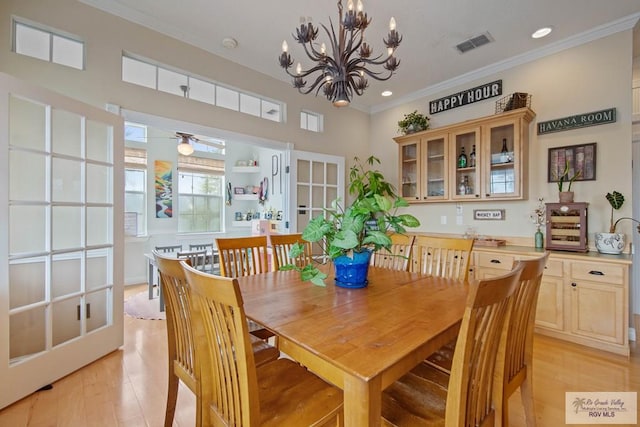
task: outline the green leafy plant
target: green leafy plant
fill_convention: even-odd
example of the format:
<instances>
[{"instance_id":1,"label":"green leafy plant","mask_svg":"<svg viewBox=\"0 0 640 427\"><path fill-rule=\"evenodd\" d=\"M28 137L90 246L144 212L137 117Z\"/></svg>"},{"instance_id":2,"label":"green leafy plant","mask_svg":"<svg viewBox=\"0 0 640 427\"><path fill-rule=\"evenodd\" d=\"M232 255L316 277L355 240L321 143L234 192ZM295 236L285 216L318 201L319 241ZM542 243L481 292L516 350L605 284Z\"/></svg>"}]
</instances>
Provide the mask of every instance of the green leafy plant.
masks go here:
<instances>
[{"instance_id":1,"label":"green leafy plant","mask_svg":"<svg viewBox=\"0 0 640 427\"><path fill-rule=\"evenodd\" d=\"M353 252L361 252L365 250L377 251L383 248L389 249L392 242L387 232L406 233L406 227L416 227L420 225L419 220L410 214L397 214L398 208L409 206L406 200L396 194L395 189L385 178L381 172L370 167L381 161L372 155L366 161L368 168L356 157L350 171L349 193L355 198L349 206L342 205L340 200L334 200L330 209L325 209L325 215L320 215L312 219L302 233L303 239L312 242L317 242L326 256L332 260L344 254L353 258ZM299 270L304 281L308 280L317 285L324 286L324 279L328 276L317 269L316 264L309 264L303 267L290 264L281 267L281 270ZM295 244L289 254L291 258L295 258L303 252L303 245Z\"/></svg>"},{"instance_id":2,"label":"green leafy plant","mask_svg":"<svg viewBox=\"0 0 640 427\"><path fill-rule=\"evenodd\" d=\"M429 128L429 118L425 115L418 113L416 109L415 111L404 115L404 119L398 121L399 132L405 134L413 132L425 130Z\"/></svg>"},{"instance_id":3,"label":"green leafy plant","mask_svg":"<svg viewBox=\"0 0 640 427\"><path fill-rule=\"evenodd\" d=\"M571 191L571 187L574 181L581 176L581 170L577 170L573 176L570 176L570 164L568 160L565 163L565 167L562 173L557 177L558 181L558 187L560 192L563 192L563 187L565 182L568 182L568 187L566 191Z\"/></svg>"},{"instance_id":4,"label":"green leafy plant","mask_svg":"<svg viewBox=\"0 0 640 427\"><path fill-rule=\"evenodd\" d=\"M625 200L623 195L619 192L614 190L613 192L607 193L605 197L609 202L611 206L610 228L609 233L616 233L617 226L620 221L627 219L633 222L640 224L640 220L639 221L629 217L622 217L618 219L614 222L614 210L619 210L622 206ZM639 224L637 228L640 234L640 226Z\"/></svg>"}]
</instances>

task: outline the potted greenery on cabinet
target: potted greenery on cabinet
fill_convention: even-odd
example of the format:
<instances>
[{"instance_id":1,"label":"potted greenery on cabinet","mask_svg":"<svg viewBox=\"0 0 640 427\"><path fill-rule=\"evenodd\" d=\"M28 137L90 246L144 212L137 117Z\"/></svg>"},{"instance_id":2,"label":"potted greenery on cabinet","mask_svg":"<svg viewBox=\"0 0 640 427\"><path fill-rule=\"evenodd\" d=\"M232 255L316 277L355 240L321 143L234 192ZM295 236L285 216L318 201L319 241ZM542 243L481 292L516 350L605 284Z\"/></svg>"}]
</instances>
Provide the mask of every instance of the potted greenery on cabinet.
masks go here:
<instances>
[{"instance_id":1,"label":"potted greenery on cabinet","mask_svg":"<svg viewBox=\"0 0 640 427\"><path fill-rule=\"evenodd\" d=\"M415 111L408 114L405 114L403 119L398 122L398 130L404 135L411 133L425 130L429 128L429 118L425 115L418 113L416 109Z\"/></svg>"},{"instance_id":2,"label":"potted greenery on cabinet","mask_svg":"<svg viewBox=\"0 0 640 427\"><path fill-rule=\"evenodd\" d=\"M625 200L623 195L617 191L613 191L605 196L611 206L610 227L608 233L603 232L599 233L595 233L595 244L598 251L607 254L619 254L624 250L626 243L625 234L616 232L618 223L622 220L627 219L639 224L639 221L629 217L621 217L614 222L614 210L619 210L622 206ZM640 232L640 224L638 227L638 232Z\"/></svg>"},{"instance_id":3,"label":"potted greenery on cabinet","mask_svg":"<svg viewBox=\"0 0 640 427\"><path fill-rule=\"evenodd\" d=\"M368 168L356 157L350 170L348 192L355 198L349 206L341 205L340 200L335 200L325 214L313 218L305 228L302 234L304 240L318 243L327 257L334 262L336 277L336 285L349 288L361 288L367 285L366 279L371 253L384 248L389 249L392 242L387 232L404 233L407 227L418 227L420 222L411 214L397 214L398 208L409 206L407 202L396 194L394 187L388 182L380 171L370 168L376 163L380 163L378 158L371 156L366 161ZM297 270L301 272L302 278L318 285L324 286L324 280L327 276L318 269L314 263L301 268L291 264L282 267L283 270ZM303 252L302 246L298 244L291 249L290 257L295 258Z\"/></svg>"}]
</instances>

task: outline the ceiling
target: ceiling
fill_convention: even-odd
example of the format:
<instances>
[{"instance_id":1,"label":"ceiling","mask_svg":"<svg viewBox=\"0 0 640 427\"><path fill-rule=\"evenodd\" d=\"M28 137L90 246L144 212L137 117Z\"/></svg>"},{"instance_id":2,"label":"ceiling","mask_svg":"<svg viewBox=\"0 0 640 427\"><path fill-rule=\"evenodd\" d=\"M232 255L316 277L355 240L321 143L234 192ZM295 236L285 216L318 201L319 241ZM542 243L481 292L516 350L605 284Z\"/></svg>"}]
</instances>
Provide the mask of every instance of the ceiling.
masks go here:
<instances>
[{"instance_id":1,"label":"ceiling","mask_svg":"<svg viewBox=\"0 0 640 427\"><path fill-rule=\"evenodd\" d=\"M365 34L376 55L383 52L382 39L387 36L389 17L394 16L403 40L396 53L401 62L397 74L385 83L369 79L370 86L361 97L353 100L353 105L364 110L374 111L454 84L457 79L466 75L481 77L484 70L488 74L534 58L624 29L631 28L640 17L640 0L482 0L404 0L400 2L363 0L365 13L373 20ZM311 18L312 23L329 25L329 18L335 22L338 15L336 2L325 0L224 1L202 0L80 0L85 3L139 24L146 26L283 81L291 81L278 64L282 41L287 40L292 58L306 67L311 63L303 57L304 53L292 36L302 17ZM463 54L454 49L457 44L488 31L494 41ZM553 26L553 32L543 39L531 39L530 34L542 26ZM237 41L236 49L224 48L222 41L229 36ZM381 96L382 90L392 90L393 96L386 98ZM319 39L324 42L328 39L321 29Z\"/></svg>"}]
</instances>

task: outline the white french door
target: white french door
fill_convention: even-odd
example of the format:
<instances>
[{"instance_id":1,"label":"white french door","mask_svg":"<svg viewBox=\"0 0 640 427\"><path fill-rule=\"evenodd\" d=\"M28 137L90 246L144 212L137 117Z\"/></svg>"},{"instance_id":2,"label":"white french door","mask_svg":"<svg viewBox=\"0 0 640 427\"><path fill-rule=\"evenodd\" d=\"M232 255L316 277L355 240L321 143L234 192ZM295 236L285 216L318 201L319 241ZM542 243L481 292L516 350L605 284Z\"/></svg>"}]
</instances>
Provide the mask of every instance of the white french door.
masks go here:
<instances>
[{"instance_id":1,"label":"white french door","mask_svg":"<svg viewBox=\"0 0 640 427\"><path fill-rule=\"evenodd\" d=\"M118 348L123 342L123 122L118 116L0 73L0 379L0 409Z\"/></svg>"},{"instance_id":2,"label":"white french door","mask_svg":"<svg viewBox=\"0 0 640 427\"><path fill-rule=\"evenodd\" d=\"M291 188L289 213L291 222L290 229L298 233L302 232L311 219L323 213L325 208L330 208L333 201L337 199L344 201L345 195L345 161L343 157L300 151L293 151L291 157Z\"/></svg>"}]
</instances>

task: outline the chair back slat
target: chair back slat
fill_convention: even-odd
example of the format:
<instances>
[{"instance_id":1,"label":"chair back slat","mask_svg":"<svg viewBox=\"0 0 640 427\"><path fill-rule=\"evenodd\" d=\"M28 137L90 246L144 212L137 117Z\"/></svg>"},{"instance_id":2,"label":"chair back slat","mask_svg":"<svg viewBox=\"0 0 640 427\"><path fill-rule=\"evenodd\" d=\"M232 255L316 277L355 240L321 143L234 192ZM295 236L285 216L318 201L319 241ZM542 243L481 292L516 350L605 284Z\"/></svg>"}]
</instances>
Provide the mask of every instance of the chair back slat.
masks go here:
<instances>
[{"instance_id":1,"label":"chair back slat","mask_svg":"<svg viewBox=\"0 0 640 427\"><path fill-rule=\"evenodd\" d=\"M185 263L183 267L187 279L191 287L194 309L194 323L196 356L197 364L201 371L202 401L210 403L210 407L203 410L203 425L221 425L254 426L259 424L260 417L259 396L256 371L242 299L237 280L235 279L209 275L194 269Z\"/></svg>"},{"instance_id":2,"label":"chair back slat","mask_svg":"<svg viewBox=\"0 0 640 427\"><path fill-rule=\"evenodd\" d=\"M207 264L207 250L200 250L198 251L178 252L176 258L189 259L191 266L198 270L205 271Z\"/></svg>"},{"instance_id":3,"label":"chair back slat","mask_svg":"<svg viewBox=\"0 0 640 427\"><path fill-rule=\"evenodd\" d=\"M467 280L472 248L474 243L473 239L450 238L417 235L413 247L413 257L412 270L424 274L460 280Z\"/></svg>"},{"instance_id":4,"label":"chair back slat","mask_svg":"<svg viewBox=\"0 0 640 427\"><path fill-rule=\"evenodd\" d=\"M267 236L253 236L251 237L229 238L220 238L216 239L216 244L218 248L220 261L220 274L225 277L239 277L268 272Z\"/></svg>"},{"instance_id":5,"label":"chair back slat","mask_svg":"<svg viewBox=\"0 0 640 427\"><path fill-rule=\"evenodd\" d=\"M410 266L410 261L412 253L412 246L414 242L414 236L395 233L389 236L392 241L391 247L387 250L384 248L372 254L370 265L393 270L408 271Z\"/></svg>"},{"instance_id":6,"label":"chair back slat","mask_svg":"<svg viewBox=\"0 0 640 427\"><path fill-rule=\"evenodd\" d=\"M491 425L496 416L493 403L494 399L494 387L501 387L502 384L494 384L494 375L503 373L506 343L506 328L511 314L513 297L523 266L519 265L504 276L479 281L471 285L470 292L455 350L446 404L446 415L447 425L458 426L476 426Z\"/></svg>"},{"instance_id":7,"label":"chair back slat","mask_svg":"<svg viewBox=\"0 0 640 427\"><path fill-rule=\"evenodd\" d=\"M312 246L310 242L304 240L301 233L295 234L274 234L270 235L270 239L273 256L273 270L277 271L282 265L293 264L299 267L303 267L312 262ZM294 259L289 256L292 247L295 243L299 243L303 245L304 251L302 254Z\"/></svg>"}]
</instances>

